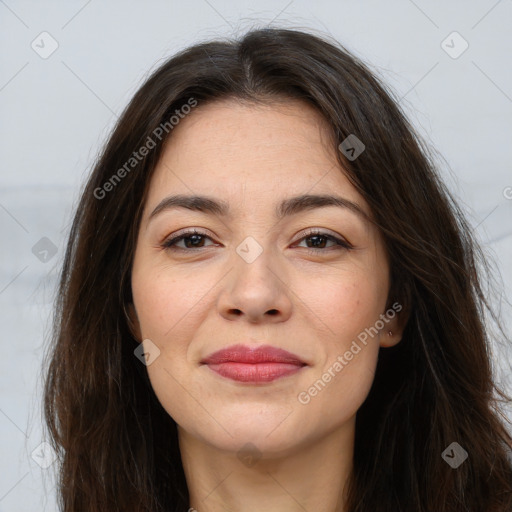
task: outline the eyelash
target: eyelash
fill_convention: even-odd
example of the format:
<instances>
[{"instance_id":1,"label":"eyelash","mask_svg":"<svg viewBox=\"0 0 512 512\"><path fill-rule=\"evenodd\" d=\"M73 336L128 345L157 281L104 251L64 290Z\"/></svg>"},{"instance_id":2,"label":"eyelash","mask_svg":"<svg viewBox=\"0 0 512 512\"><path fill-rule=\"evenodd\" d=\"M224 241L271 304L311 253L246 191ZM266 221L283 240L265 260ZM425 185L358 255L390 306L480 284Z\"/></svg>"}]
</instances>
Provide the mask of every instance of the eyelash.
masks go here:
<instances>
[{"instance_id":1,"label":"eyelash","mask_svg":"<svg viewBox=\"0 0 512 512\"><path fill-rule=\"evenodd\" d=\"M164 249L174 251L183 251L187 252L196 251L203 248L201 247L195 248L195 249L176 247L176 244L182 240L189 238L196 235L211 239L206 233L198 231L194 229L183 233L175 237L168 239L160 245ZM339 249L348 250L354 249L353 247L349 242L322 231L318 230L312 230L297 241L300 242L314 236L319 236L335 243ZM321 252L326 252L327 250L332 248L323 248L318 249L310 248L303 248L310 254L317 255Z\"/></svg>"}]
</instances>

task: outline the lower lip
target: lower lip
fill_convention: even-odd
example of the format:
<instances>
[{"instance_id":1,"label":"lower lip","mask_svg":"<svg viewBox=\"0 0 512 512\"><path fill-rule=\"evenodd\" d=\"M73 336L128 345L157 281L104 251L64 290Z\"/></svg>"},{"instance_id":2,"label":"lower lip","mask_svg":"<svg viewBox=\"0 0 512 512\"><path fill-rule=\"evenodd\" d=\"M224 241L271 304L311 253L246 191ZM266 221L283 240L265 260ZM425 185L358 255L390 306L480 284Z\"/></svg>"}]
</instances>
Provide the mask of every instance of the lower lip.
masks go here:
<instances>
[{"instance_id":1,"label":"lower lip","mask_svg":"<svg viewBox=\"0 0 512 512\"><path fill-rule=\"evenodd\" d=\"M245 382L269 382L285 376L292 375L300 370L305 366L299 366L295 364L285 363L276 363L272 362L260 363L255 364L250 363L226 362L217 364L208 364L209 368L222 376L236 381Z\"/></svg>"}]
</instances>

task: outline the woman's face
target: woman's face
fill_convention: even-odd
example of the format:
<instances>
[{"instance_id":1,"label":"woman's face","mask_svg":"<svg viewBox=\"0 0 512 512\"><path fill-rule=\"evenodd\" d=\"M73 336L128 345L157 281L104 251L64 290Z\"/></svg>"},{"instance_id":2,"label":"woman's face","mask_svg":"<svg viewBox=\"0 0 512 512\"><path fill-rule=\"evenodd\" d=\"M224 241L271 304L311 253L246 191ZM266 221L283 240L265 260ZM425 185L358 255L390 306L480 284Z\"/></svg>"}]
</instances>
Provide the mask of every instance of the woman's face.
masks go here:
<instances>
[{"instance_id":1,"label":"woman's face","mask_svg":"<svg viewBox=\"0 0 512 512\"><path fill-rule=\"evenodd\" d=\"M338 429L353 428L356 412L367 396L373 380L379 345L392 345L400 340L397 318L384 317L389 286L389 268L383 242L376 228L364 217L371 214L367 204L345 176L328 141L327 125L316 111L299 101L256 107L226 100L197 107L174 128L153 176L140 227L132 271L135 331L144 344L150 381L161 404L186 434L217 448L236 451L249 442L266 454L281 454L316 441ZM238 350L215 364L204 363L210 354L234 345L245 345L248 349L267 345L293 353L299 362L276 362L264 354L259 365L244 359ZM165 200L175 195L202 196L225 206L225 210L174 206ZM322 206L322 200L293 200L305 196L339 196L341 204ZM195 229L200 235L191 234L166 248L164 242Z\"/></svg>"}]
</instances>

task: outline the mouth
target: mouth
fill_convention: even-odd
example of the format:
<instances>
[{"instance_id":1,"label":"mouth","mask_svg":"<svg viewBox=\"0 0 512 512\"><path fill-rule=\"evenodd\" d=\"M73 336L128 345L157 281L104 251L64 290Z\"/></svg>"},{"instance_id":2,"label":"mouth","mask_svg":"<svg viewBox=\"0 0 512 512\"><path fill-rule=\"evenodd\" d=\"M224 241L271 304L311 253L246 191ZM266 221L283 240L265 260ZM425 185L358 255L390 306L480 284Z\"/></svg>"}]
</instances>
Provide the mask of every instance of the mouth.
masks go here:
<instances>
[{"instance_id":1,"label":"mouth","mask_svg":"<svg viewBox=\"0 0 512 512\"><path fill-rule=\"evenodd\" d=\"M268 382L297 373L308 365L296 355L282 349L266 345L254 348L244 345L234 345L224 349L220 350L211 354L200 362L225 378L241 382Z\"/></svg>"}]
</instances>

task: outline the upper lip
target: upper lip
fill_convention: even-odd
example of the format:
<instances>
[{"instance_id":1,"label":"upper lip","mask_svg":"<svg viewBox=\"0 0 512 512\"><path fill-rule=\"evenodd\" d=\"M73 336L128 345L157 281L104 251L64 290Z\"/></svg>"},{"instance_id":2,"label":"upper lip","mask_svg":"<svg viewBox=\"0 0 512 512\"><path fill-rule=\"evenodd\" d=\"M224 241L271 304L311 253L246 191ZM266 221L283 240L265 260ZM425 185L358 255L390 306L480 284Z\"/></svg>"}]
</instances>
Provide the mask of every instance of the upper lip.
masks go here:
<instances>
[{"instance_id":1,"label":"upper lip","mask_svg":"<svg viewBox=\"0 0 512 512\"><path fill-rule=\"evenodd\" d=\"M236 344L217 351L211 354L201 361L203 364L217 364L229 362L248 363L262 363L269 362L294 364L301 366L307 364L299 358L301 357L282 349L269 345L261 345L257 347L252 347L241 344Z\"/></svg>"}]
</instances>

